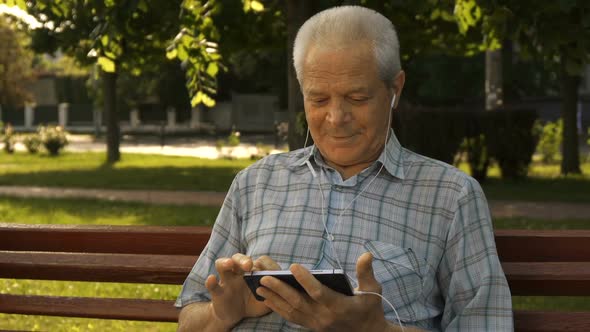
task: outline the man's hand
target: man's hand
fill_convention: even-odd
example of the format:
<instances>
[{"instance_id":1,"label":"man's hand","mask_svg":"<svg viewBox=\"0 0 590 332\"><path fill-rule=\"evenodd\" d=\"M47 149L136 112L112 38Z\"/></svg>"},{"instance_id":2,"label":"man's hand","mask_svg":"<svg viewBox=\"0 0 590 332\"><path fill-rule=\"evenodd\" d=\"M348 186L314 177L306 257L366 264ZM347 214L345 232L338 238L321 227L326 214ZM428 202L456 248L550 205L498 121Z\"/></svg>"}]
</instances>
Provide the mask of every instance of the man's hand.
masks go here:
<instances>
[{"instance_id":1,"label":"man's hand","mask_svg":"<svg viewBox=\"0 0 590 332\"><path fill-rule=\"evenodd\" d=\"M228 330L244 318L249 317L258 317L269 313L271 310L261 302L257 301L246 284L243 278L244 272L255 270L277 270L281 267L268 256L263 256L254 261L249 257L242 254L236 254L229 258L219 258L215 263L217 272L219 273L220 281L213 275L208 276L205 285L211 295L212 314L223 323Z\"/></svg>"},{"instance_id":2,"label":"man's hand","mask_svg":"<svg viewBox=\"0 0 590 332\"><path fill-rule=\"evenodd\" d=\"M268 276L261 278L261 283L264 287L258 288L257 293L265 298L264 304L287 320L316 331L385 331L391 327L385 319L382 306L382 301L380 297L373 295L347 296L336 292L323 285L306 269L300 265L293 264L290 269L296 279L308 293L299 292L285 283L273 277ZM372 262L373 256L369 253L365 253L357 260L357 276L359 283L358 290L372 292L381 293L381 286L373 275Z\"/></svg>"}]
</instances>

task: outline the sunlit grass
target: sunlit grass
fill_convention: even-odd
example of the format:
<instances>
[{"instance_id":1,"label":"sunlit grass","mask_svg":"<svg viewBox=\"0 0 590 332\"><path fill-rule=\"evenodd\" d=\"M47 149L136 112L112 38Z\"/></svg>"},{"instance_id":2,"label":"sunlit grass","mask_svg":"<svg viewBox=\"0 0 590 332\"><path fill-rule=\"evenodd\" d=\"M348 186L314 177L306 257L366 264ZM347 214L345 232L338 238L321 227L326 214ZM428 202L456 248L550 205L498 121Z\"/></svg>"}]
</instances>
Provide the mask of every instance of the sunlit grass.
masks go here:
<instances>
[{"instance_id":1,"label":"sunlit grass","mask_svg":"<svg viewBox=\"0 0 590 332\"><path fill-rule=\"evenodd\" d=\"M194 205L175 206L171 205L151 205L138 203L118 202L99 200L71 199L20 198L0 197L0 222L7 222L41 224L74 224L103 225L213 225L219 209L215 207L205 207Z\"/></svg>"},{"instance_id":2,"label":"sunlit grass","mask_svg":"<svg viewBox=\"0 0 590 332\"><path fill-rule=\"evenodd\" d=\"M56 157L50 157L46 155L31 155L23 152L10 155L0 153L0 185L98 188L121 189L189 190L226 191L237 172L254 162L250 160L216 160L172 156L137 154L122 154L121 161L113 165L105 164L105 153L65 153Z\"/></svg>"}]
</instances>

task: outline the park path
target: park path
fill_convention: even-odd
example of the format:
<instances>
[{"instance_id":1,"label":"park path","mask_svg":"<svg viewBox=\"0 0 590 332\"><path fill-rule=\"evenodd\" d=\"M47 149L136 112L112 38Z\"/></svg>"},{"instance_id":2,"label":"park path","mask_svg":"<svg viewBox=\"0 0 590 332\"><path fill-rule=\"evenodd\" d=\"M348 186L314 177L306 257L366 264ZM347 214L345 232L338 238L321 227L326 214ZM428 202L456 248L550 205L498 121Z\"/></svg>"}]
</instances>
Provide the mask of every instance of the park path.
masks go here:
<instances>
[{"instance_id":1,"label":"park path","mask_svg":"<svg viewBox=\"0 0 590 332\"><path fill-rule=\"evenodd\" d=\"M138 190L87 189L77 188L58 188L23 186L0 186L0 196L5 196L27 198L35 197L48 198L82 198L118 201L139 202L151 204L186 205L220 206L223 202L225 196L225 192L186 191ZM590 203L538 202L514 201L498 201L494 200L489 202L491 212L493 217L524 217L553 220L566 219L585 219L590 220Z\"/></svg>"}]
</instances>

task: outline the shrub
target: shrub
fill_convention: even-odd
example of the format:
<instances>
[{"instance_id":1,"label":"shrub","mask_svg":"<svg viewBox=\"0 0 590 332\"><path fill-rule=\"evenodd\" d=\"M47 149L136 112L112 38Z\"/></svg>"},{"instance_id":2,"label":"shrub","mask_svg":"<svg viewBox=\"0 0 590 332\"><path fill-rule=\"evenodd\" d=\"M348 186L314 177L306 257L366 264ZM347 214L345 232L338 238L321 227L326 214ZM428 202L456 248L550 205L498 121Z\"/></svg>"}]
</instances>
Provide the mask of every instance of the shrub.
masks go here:
<instances>
[{"instance_id":1,"label":"shrub","mask_svg":"<svg viewBox=\"0 0 590 332\"><path fill-rule=\"evenodd\" d=\"M479 136L465 138L465 139L462 145L462 150L466 152L467 159L470 169L471 176L481 183L487 179L487 173L490 162L490 157L488 151L486 139L484 134L477 135Z\"/></svg>"},{"instance_id":2,"label":"shrub","mask_svg":"<svg viewBox=\"0 0 590 332\"><path fill-rule=\"evenodd\" d=\"M231 130L232 131L228 137L227 140L227 145L231 147L235 147L239 145L240 143L240 132Z\"/></svg>"},{"instance_id":3,"label":"shrub","mask_svg":"<svg viewBox=\"0 0 590 332\"><path fill-rule=\"evenodd\" d=\"M473 112L468 112L442 109L440 110L396 110L393 115L393 125L396 135L403 146L411 150L429 157L443 161L450 164L453 163L455 157L463 140L467 135L467 130L466 126L472 116Z\"/></svg>"},{"instance_id":4,"label":"shrub","mask_svg":"<svg viewBox=\"0 0 590 332\"><path fill-rule=\"evenodd\" d=\"M1 139L3 143L3 148L6 152L11 154L14 153L15 149L15 143L16 143L13 129L11 125L10 124L4 125L0 122L0 132L2 132Z\"/></svg>"},{"instance_id":5,"label":"shrub","mask_svg":"<svg viewBox=\"0 0 590 332\"><path fill-rule=\"evenodd\" d=\"M542 161L546 163L552 163L556 162L559 156L560 152L560 148L562 141L563 126L563 122L561 119L555 122L547 122L544 126L539 124L540 128L538 130L540 134L539 141L536 150L542 157Z\"/></svg>"},{"instance_id":6,"label":"shrub","mask_svg":"<svg viewBox=\"0 0 590 332\"><path fill-rule=\"evenodd\" d=\"M41 141L39 134L30 134L32 135L27 135L23 140L23 144L24 144L28 152L32 154L36 154L38 152L42 142Z\"/></svg>"},{"instance_id":7,"label":"shrub","mask_svg":"<svg viewBox=\"0 0 590 332\"><path fill-rule=\"evenodd\" d=\"M43 145L50 155L54 156L58 155L61 149L65 147L68 143L67 137L67 133L59 126L42 126L37 130Z\"/></svg>"},{"instance_id":8,"label":"shrub","mask_svg":"<svg viewBox=\"0 0 590 332\"><path fill-rule=\"evenodd\" d=\"M484 132L489 153L499 164L503 178L512 179L521 179L527 176L530 163L538 141L538 133L536 133L534 126L538 116L535 110L511 109L500 109L498 110L485 112L484 117L486 118Z\"/></svg>"}]
</instances>

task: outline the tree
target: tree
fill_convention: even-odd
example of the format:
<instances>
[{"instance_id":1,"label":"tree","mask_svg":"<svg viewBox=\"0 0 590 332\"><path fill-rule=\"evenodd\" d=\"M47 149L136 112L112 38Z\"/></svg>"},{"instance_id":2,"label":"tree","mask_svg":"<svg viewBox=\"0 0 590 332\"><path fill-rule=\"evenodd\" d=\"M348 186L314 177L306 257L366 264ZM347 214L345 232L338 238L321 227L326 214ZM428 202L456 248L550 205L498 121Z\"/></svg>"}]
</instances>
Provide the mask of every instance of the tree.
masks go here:
<instances>
[{"instance_id":1,"label":"tree","mask_svg":"<svg viewBox=\"0 0 590 332\"><path fill-rule=\"evenodd\" d=\"M21 105L31 98L26 91L26 85L31 79L32 74L31 69L32 53L26 49L27 44L29 40L25 34L17 29L14 24L10 22L6 16L0 15L0 108L10 106L12 107Z\"/></svg>"},{"instance_id":2,"label":"tree","mask_svg":"<svg viewBox=\"0 0 590 332\"><path fill-rule=\"evenodd\" d=\"M525 58L536 57L542 58L547 67L557 73L560 77L562 102L561 115L564 122L561 173L565 175L571 173L577 174L581 173L580 166L576 118L580 77L584 66L590 62L590 28L590 2L583 0L554 0L550 1L516 0L457 0L462 3L476 4L482 12L481 17L467 25L474 30L478 28L490 39L500 40L507 38L515 41L519 47L519 54Z\"/></svg>"},{"instance_id":3,"label":"tree","mask_svg":"<svg viewBox=\"0 0 590 332\"><path fill-rule=\"evenodd\" d=\"M123 72L138 76L143 70L161 62L173 37L180 29L179 25L186 24L187 20L178 20L179 8L184 17L197 14L198 24L191 27L193 31L201 31L198 35L187 30L181 30L167 54L170 59L177 57L184 62L189 74L189 85L196 85L197 91L211 89L212 83L202 79L216 75L216 67L206 62L204 68L202 58L214 63L218 59L207 55L216 53L216 46L207 40L211 31L212 22L207 19L209 4L194 0L126 0L122 1L106 0L35 0L30 2L16 1L19 6L42 22L42 27L33 31L33 45L38 52L53 52L59 49L65 53L74 57L81 63L99 65L103 86L104 110L107 127L107 162L112 163L120 159L119 146L119 128L116 107L117 75ZM205 98L198 94L193 100L194 104L201 102ZM2 3L14 4L15 1L3 0ZM186 57L190 50L191 59Z\"/></svg>"}]
</instances>

